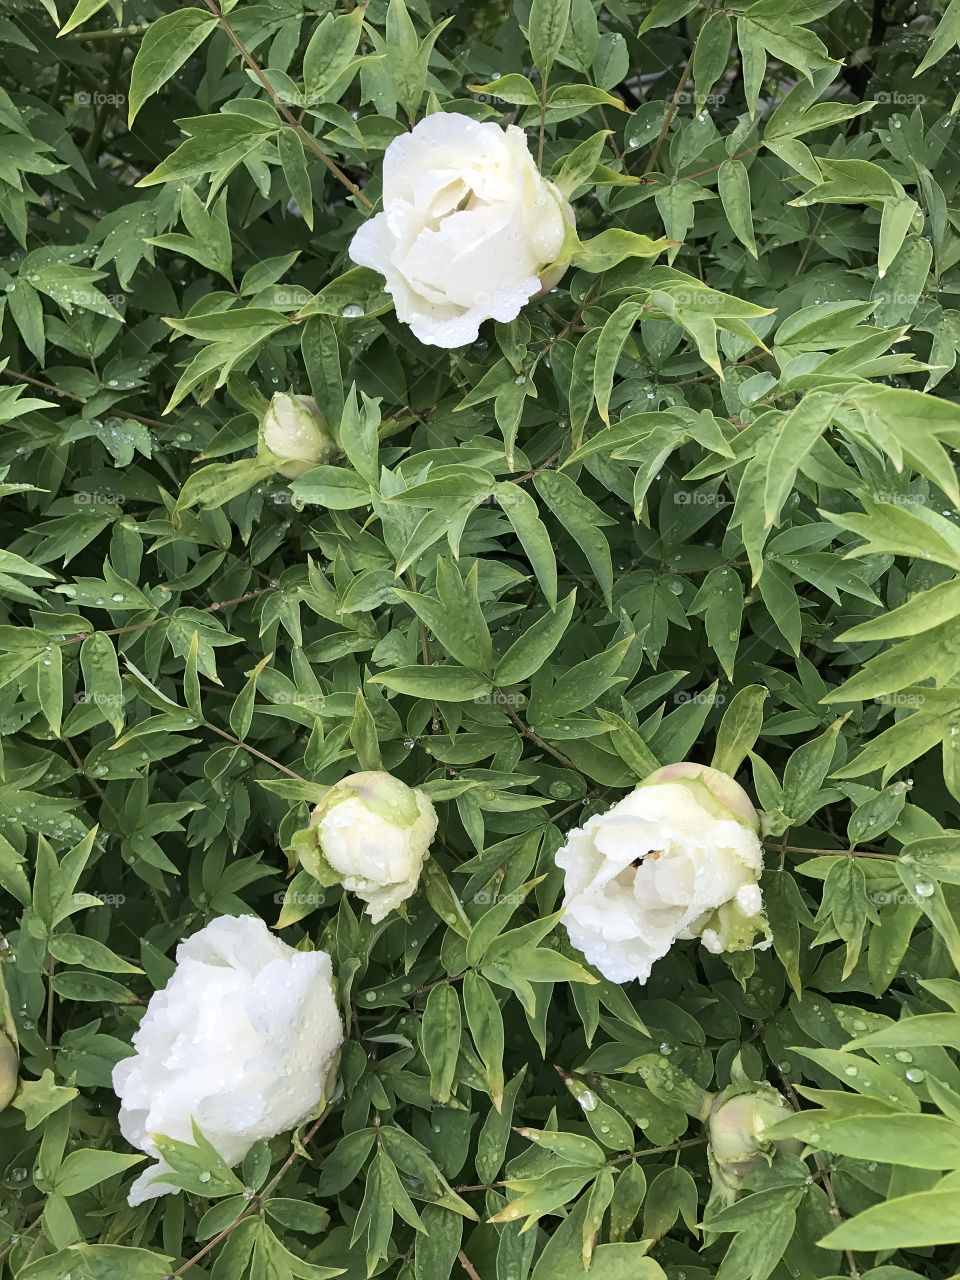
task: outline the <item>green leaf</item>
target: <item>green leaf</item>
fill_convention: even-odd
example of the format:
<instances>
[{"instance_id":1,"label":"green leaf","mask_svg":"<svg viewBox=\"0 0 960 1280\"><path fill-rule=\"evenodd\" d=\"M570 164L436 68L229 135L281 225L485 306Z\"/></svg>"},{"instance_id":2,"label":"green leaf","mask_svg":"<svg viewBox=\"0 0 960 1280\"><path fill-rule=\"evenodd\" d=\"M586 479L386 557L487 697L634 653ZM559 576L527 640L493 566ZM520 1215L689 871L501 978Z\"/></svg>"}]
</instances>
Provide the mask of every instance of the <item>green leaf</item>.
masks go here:
<instances>
[{"instance_id":1,"label":"green leaf","mask_svg":"<svg viewBox=\"0 0 960 1280\"><path fill-rule=\"evenodd\" d=\"M769 690L760 685L750 685L738 691L725 711L718 731L711 767L733 776L756 742L762 723L764 703L769 696Z\"/></svg>"},{"instance_id":2,"label":"green leaf","mask_svg":"<svg viewBox=\"0 0 960 1280\"><path fill-rule=\"evenodd\" d=\"M754 229L749 175L743 162L738 159L728 159L722 163L718 172L718 190L726 217L735 236L754 258L758 258Z\"/></svg>"},{"instance_id":3,"label":"green leaf","mask_svg":"<svg viewBox=\"0 0 960 1280\"><path fill-rule=\"evenodd\" d=\"M152 23L144 35L131 68L127 123L130 128L146 99L155 93L177 73L191 55L219 23L214 15L198 9L186 8L164 15Z\"/></svg>"},{"instance_id":4,"label":"green leaf","mask_svg":"<svg viewBox=\"0 0 960 1280\"><path fill-rule=\"evenodd\" d=\"M421 1049L430 1071L430 1095L443 1105L449 1101L455 1077L460 1048L461 1026L460 1003L456 992L449 984L442 982L429 993L421 1024Z\"/></svg>"},{"instance_id":5,"label":"green leaf","mask_svg":"<svg viewBox=\"0 0 960 1280\"><path fill-rule=\"evenodd\" d=\"M556 562L550 537L540 518L535 500L518 485L510 482L502 482L496 485L494 496L507 517L532 567L551 611L557 608L557 575Z\"/></svg>"},{"instance_id":6,"label":"green leaf","mask_svg":"<svg viewBox=\"0 0 960 1280\"><path fill-rule=\"evenodd\" d=\"M509 686L520 683L538 671L560 642L571 620L576 599L576 588L565 599L560 602L554 612L546 614L524 631L497 662L493 679L494 685Z\"/></svg>"},{"instance_id":7,"label":"green leaf","mask_svg":"<svg viewBox=\"0 0 960 1280\"><path fill-rule=\"evenodd\" d=\"M533 0L529 17L528 40L532 59L542 78L547 78L566 35L570 12L570 0Z\"/></svg>"},{"instance_id":8,"label":"green leaf","mask_svg":"<svg viewBox=\"0 0 960 1280\"><path fill-rule=\"evenodd\" d=\"M867 1209L834 1229L818 1242L824 1248L854 1250L888 1250L904 1248L918 1248L955 1243L960 1232L956 1224L960 1205L960 1187L936 1187L930 1190L889 1198L882 1203Z\"/></svg>"}]
</instances>

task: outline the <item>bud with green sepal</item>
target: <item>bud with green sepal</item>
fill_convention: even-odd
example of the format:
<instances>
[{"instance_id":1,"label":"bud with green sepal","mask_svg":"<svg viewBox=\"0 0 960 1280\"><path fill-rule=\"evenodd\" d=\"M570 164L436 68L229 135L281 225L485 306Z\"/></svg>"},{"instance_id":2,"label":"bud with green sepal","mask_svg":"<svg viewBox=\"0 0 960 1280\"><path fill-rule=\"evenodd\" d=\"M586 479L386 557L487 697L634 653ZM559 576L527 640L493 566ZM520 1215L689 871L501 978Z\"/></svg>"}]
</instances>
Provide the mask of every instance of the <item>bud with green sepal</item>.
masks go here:
<instances>
[{"instance_id":1,"label":"bud with green sepal","mask_svg":"<svg viewBox=\"0 0 960 1280\"><path fill-rule=\"evenodd\" d=\"M706 1121L708 1137L708 1161L713 1181L712 1197L724 1204L732 1203L748 1175L771 1163L777 1150L797 1154L803 1145L794 1139L775 1141L767 1136L768 1131L792 1112L787 1100L767 1081L752 1081L744 1071L739 1054L732 1064L730 1085L714 1097Z\"/></svg>"},{"instance_id":2,"label":"bud with green sepal","mask_svg":"<svg viewBox=\"0 0 960 1280\"><path fill-rule=\"evenodd\" d=\"M437 815L428 795L383 771L367 771L348 776L333 786L312 812L309 826L294 835L290 846L303 868L324 885L340 883L367 903L367 912L375 924L414 893L437 826Z\"/></svg>"},{"instance_id":3,"label":"bud with green sepal","mask_svg":"<svg viewBox=\"0 0 960 1280\"><path fill-rule=\"evenodd\" d=\"M261 420L258 444L258 460L273 464L273 469L289 479L294 479L318 465L329 462L339 454L340 447L334 430L327 421L313 397L277 392L272 398Z\"/></svg>"}]
</instances>

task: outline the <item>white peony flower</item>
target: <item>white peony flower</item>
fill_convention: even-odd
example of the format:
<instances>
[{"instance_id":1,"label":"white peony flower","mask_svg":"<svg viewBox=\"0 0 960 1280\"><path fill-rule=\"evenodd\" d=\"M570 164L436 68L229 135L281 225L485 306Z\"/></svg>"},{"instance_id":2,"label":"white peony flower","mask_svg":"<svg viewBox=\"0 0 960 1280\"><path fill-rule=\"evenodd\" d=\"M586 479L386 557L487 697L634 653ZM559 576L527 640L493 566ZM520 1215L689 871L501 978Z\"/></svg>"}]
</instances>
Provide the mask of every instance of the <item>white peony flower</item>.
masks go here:
<instances>
[{"instance_id":1,"label":"white peony flower","mask_svg":"<svg viewBox=\"0 0 960 1280\"><path fill-rule=\"evenodd\" d=\"M657 771L605 813L590 818L584 827L571 831L555 862L565 871L564 923L573 944L611 981L647 980L654 962L666 954L677 939L699 938L714 953L748 948L759 930L769 937L758 880L763 865L758 816L745 792L728 775L686 761Z\"/></svg>"},{"instance_id":2,"label":"white peony flower","mask_svg":"<svg viewBox=\"0 0 960 1280\"><path fill-rule=\"evenodd\" d=\"M331 959L325 951L298 952L273 935L259 917L218 917L178 946L176 968L166 987L152 996L132 1043L137 1053L114 1067L113 1086L121 1101L119 1120L124 1138L158 1160L134 1182L128 1197L131 1206L178 1189L155 1178L170 1168L159 1155L150 1135L157 1134L193 1143L192 1120L230 1166L237 1164L255 1142L291 1129L311 1115L324 1097L326 1081L344 1034L333 991Z\"/></svg>"},{"instance_id":3,"label":"white peony flower","mask_svg":"<svg viewBox=\"0 0 960 1280\"><path fill-rule=\"evenodd\" d=\"M433 113L388 145L383 162L383 211L359 228L348 250L353 261L384 274L399 319L424 343L453 349L476 340L480 323L488 318L506 322L516 318L528 299L554 286L563 273L567 239L574 223L573 211L553 184L540 176L521 129L477 122L461 114Z\"/></svg>"},{"instance_id":4,"label":"white peony flower","mask_svg":"<svg viewBox=\"0 0 960 1280\"><path fill-rule=\"evenodd\" d=\"M315 399L311 397L278 392L274 394L263 417L260 428L260 454L268 453L278 464L276 469L287 478L294 479L310 469L335 457L340 449Z\"/></svg>"},{"instance_id":5,"label":"white peony flower","mask_svg":"<svg viewBox=\"0 0 960 1280\"><path fill-rule=\"evenodd\" d=\"M376 924L414 892L439 820L427 794L382 771L369 771L351 775L337 783L312 813L310 828L294 837L293 845L304 868L324 883L339 882L367 903L367 912Z\"/></svg>"}]
</instances>

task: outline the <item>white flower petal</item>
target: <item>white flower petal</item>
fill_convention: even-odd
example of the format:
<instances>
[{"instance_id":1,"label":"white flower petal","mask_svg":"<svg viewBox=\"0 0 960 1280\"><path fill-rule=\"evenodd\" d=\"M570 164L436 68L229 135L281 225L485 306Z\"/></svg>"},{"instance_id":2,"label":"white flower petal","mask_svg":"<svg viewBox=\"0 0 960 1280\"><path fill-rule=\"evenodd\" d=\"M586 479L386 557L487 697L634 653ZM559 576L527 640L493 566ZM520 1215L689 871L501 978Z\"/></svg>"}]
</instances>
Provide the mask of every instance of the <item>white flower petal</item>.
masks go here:
<instances>
[{"instance_id":1,"label":"white flower petal","mask_svg":"<svg viewBox=\"0 0 960 1280\"><path fill-rule=\"evenodd\" d=\"M390 775L381 772L354 776L367 779L363 789L351 789L351 779L347 778L338 786L337 793L320 806L315 820L318 844L325 860L340 878L344 886L367 903L367 911L375 924L415 891L438 821L433 805L423 791L406 787ZM394 821L378 807L390 790L398 787L411 804L411 813L418 815L408 826Z\"/></svg>"},{"instance_id":2,"label":"white flower petal","mask_svg":"<svg viewBox=\"0 0 960 1280\"><path fill-rule=\"evenodd\" d=\"M637 788L606 813L590 818L584 827L570 832L555 861L565 872L564 922L572 943L611 981L624 982L634 977L645 983L656 960L665 955L678 938L701 936L707 950L723 951L722 934L712 925L718 910L734 903L751 928L753 918L762 914L762 898L757 881L762 865L762 846L753 831L734 819L719 818L699 802L692 786L683 781L667 781Z\"/></svg>"},{"instance_id":3,"label":"white flower petal","mask_svg":"<svg viewBox=\"0 0 960 1280\"><path fill-rule=\"evenodd\" d=\"M358 229L348 251L353 261L382 273L399 317L423 343L451 348L476 340L481 322L489 318L505 322L515 318L529 299L542 290L541 275L555 264L564 244L569 210L556 188L539 174L521 129L478 122L456 113L433 113L388 145L383 164L383 211Z\"/></svg>"},{"instance_id":4,"label":"white flower petal","mask_svg":"<svg viewBox=\"0 0 960 1280\"><path fill-rule=\"evenodd\" d=\"M245 916L218 918L178 946L176 968L166 988L153 995L133 1040L135 1055L118 1063L113 1072L113 1086L120 1099L120 1128L130 1144L156 1157L151 1132L192 1143L194 1120L228 1165L237 1164L255 1142L289 1130L313 1111L322 1098L327 1075L344 1034L334 998L330 957L324 952L298 952L274 936L259 917ZM177 1189L151 1179L170 1168L159 1158L135 1182L128 1196L131 1206Z\"/></svg>"}]
</instances>

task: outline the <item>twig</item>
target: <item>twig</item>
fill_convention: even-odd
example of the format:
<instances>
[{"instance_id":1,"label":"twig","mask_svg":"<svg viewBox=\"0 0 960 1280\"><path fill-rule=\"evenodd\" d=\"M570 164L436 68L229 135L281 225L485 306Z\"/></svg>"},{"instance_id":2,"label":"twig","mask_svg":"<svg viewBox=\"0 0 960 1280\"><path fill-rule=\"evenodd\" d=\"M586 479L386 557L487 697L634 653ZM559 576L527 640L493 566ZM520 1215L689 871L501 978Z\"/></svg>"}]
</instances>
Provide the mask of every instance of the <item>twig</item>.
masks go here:
<instances>
[{"instance_id":1,"label":"twig","mask_svg":"<svg viewBox=\"0 0 960 1280\"><path fill-rule=\"evenodd\" d=\"M307 780L278 761L270 757L256 748L212 724L207 721L203 721L206 727L235 746L240 747L295 780L302 782L307 782Z\"/></svg>"},{"instance_id":2,"label":"twig","mask_svg":"<svg viewBox=\"0 0 960 1280\"><path fill-rule=\"evenodd\" d=\"M839 1227L844 1221L831 1181L828 1168L821 1159L817 1151L812 1154L829 1204L830 1214ZM844 1252L851 1280L862 1280L861 1273L855 1253L848 1248ZM802 1109L791 1082L781 1073L782 1085L794 1110L798 1112Z\"/></svg>"},{"instance_id":3,"label":"twig","mask_svg":"<svg viewBox=\"0 0 960 1280\"><path fill-rule=\"evenodd\" d=\"M274 1178L268 1183L263 1192L252 1198L237 1217L212 1239L195 1255L173 1272L167 1274L162 1280L175 1280L197 1263L228 1236L239 1224L252 1213L259 1210L261 1206L271 1195L283 1177L300 1155L300 1150L294 1148ZM332 1104L328 1104L303 1138L301 1147L306 1148L321 1126L332 1108Z\"/></svg>"},{"instance_id":4,"label":"twig","mask_svg":"<svg viewBox=\"0 0 960 1280\"><path fill-rule=\"evenodd\" d=\"M783 852L801 853L822 856L861 857L895 862L899 860L898 855L854 848L846 849L830 849L784 845L777 841L766 841L772 846Z\"/></svg>"},{"instance_id":5,"label":"twig","mask_svg":"<svg viewBox=\"0 0 960 1280\"><path fill-rule=\"evenodd\" d=\"M61 647L83 641L97 633L108 636L124 634L151 627L163 620L168 620L170 615L159 613L153 618L144 622L117 628L106 629L98 632L89 631L68 636L58 642ZM267 587L259 588L238 597L216 603L197 610L197 612L212 613L251 600L277 588L272 585Z\"/></svg>"},{"instance_id":6,"label":"twig","mask_svg":"<svg viewBox=\"0 0 960 1280\"><path fill-rule=\"evenodd\" d=\"M523 737L534 743L538 747L548 753L565 766L575 772L579 772L578 768L570 758L555 749L545 741L515 712L507 699L507 695L503 694L501 690L495 686L495 691L499 696L500 703Z\"/></svg>"},{"instance_id":7,"label":"twig","mask_svg":"<svg viewBox=\"0 0 960 1280\"><path fill-rule=\"evenodd\" d=\"M674 93L666 115L648 161L643 171L645 175L655 168L663 142L679 106L680 96L684 90L691 71L693 59L692 51L682 72L680 81Z\"/></svg>"},{"instance_id":8,"label":"twig","mask_svg":"<svg viewBox=\"0 0 960 1280\"><path fill-rule=\"evenodd\" d=\"M297 133L301 140L323 163L327 168L349 191L359 201L369 210L373 210L373 205L360 189L320 147L310 133L299 122L270 83L262 69L243 44L224 16L215 0L205 0L206 7L217 17L226 33L243 59L267 91L277 109L287 122Z\"/></svg>"},{"instance_id":9,"label":"twig","mask_svg":"<svg viewBox=\"0 0 960 1280\"><path fill-rule=\"evenodd\" d=\"M458 1251L458 1259L462 1267L471 1280L481 1280L481 1278L463 1251Z\"/></svg>"}]
</instances>

